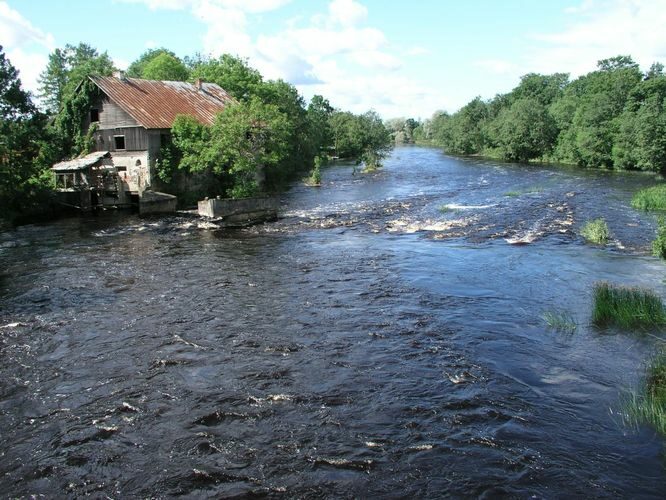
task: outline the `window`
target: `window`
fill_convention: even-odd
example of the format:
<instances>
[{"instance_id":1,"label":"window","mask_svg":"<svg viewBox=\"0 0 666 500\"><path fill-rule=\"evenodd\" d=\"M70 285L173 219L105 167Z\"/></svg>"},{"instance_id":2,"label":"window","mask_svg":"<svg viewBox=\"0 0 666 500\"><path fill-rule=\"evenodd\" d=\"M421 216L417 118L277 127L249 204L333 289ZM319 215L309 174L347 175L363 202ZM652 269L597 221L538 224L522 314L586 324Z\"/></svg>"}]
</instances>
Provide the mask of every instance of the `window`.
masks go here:
<instances>
[{"instance_id":1,"label":"window","mask_svg":"<svg viewBox=\"0 0 666 500\"><path fill-rule=\"evenodd\" d=\"M125 136L123 135L119 135L114 137L115 150L125 150Z\"/></svg>"},{"instance_id":2,"label":"window","mask_svg":"<svg viewBox=\"0 0 666 500\"><path fill-rule=\"evenodd\" d=\"M116 168L117 172L125 172L127 171L127 167L125 166L117 166Z\"/></svg>"},{"instance_id":3,"label":"window","mask_svg":"<svg viewBox=\"0 0 666 500\"><path fill-rule=\"evenodd\" d=\"M99 110L94 108L90 110L90 123L99 122Z\"/></svg>"}]
</instances>

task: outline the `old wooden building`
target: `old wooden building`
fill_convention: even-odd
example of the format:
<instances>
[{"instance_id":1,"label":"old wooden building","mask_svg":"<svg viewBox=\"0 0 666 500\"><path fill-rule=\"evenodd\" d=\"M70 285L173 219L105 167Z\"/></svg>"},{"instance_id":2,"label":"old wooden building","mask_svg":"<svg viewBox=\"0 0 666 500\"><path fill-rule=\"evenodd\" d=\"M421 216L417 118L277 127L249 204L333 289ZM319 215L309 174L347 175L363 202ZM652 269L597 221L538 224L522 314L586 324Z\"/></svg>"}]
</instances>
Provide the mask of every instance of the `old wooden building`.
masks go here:
<instances>
[{"instance_id":1,"label":"old wooden building","mask_svg":"<svg viewBox=\"0 0 666 500\"><path fill-rule=\"evenodd\" d=\"M90 79L99 90L98 96L92 103L84 124L84 131L94 126L93 141L93 152L108 152L109 156L104 158L106 190L103 197L96 194L99 184L93 185L85 175L77 175L73 168L90 169L91 165L79 161L67 162L53 166L57 185L63 190L92 191L89 205L108 204L111 199L118 205L128 204L133 199L140 200L144 193L153 189L156 183L154 169L161 147L168 136L175 118L182 114L193 116L200 122L209 125L213 123L215 116L233 101L232 97L218 85L199 81L193 83L170 81L159 81L128 78L120 72L111 77L89 76ZM116 185L116 192L108 190Z\"/></svg>"}]
</instances>

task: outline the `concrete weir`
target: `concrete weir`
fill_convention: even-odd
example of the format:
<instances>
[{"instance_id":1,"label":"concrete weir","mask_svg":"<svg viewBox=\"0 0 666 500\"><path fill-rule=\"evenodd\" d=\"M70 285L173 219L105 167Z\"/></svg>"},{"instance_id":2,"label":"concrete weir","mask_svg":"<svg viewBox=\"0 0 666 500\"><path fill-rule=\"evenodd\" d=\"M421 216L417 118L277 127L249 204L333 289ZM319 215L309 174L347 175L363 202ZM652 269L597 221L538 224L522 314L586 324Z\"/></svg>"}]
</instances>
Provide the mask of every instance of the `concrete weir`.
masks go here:
<instances>
[{"instance_id":1,"label":"concrete weir","mask_svg":"<svg viewBox=\"0 0 666 500\"><path fill-rule=\"evenodd\" d=\"M207 199L198 202L198 212L200 216L218 219L227 226L243 226L255 224L276 219L279 206L279 199L272 197L263 197L259 198L227 199Z\"/></svg>"},{"instance_id":2,"label":"concrete weir","mask_svg":"<svg viewBox=\"0 0 666 500\"><path fill-rule=\"evenodd\" d=\"M142 215L154 214L171 213L176 212L177 201L177 197L169 194L155 191L147 190L142 193L139 202L139 213Z\"/></svg>"}]
</instances>

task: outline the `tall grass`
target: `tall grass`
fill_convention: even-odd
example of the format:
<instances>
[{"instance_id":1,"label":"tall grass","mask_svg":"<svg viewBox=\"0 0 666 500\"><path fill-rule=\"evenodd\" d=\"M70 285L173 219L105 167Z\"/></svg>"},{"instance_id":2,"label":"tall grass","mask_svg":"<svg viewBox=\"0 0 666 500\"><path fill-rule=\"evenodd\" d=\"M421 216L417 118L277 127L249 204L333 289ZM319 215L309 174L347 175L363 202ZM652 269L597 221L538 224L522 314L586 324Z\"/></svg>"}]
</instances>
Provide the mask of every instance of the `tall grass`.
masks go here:
<instances>
[{"instance_id":1,"label":"tall grass","mask_svg":"<svg viewBox=\"0 0 666 500\"><path fill-rule=\"evenodd\" d=\"M649 211L654 210L666 210L666 185L659 185L641 190L634 195L631 202L632 207L637 209Z\"/></svg>"},{"instance_id":2,"label":"tall grass","mask_svg":"<svg viewBox=\"0 0 666 500\"><path fill-rule=\"evenodd\" d=\"M646 380L641 394L632 394L627 404L627 415L630 421L636 424L643 423L651 425L661 434L666 435L666 350L661 349L650 362L647 368Z\"/></svg>"},{"instance_id":3,"label":"tall grass","mask_svg":"<svg viewBox=\"0 0 666 500\"><path fill-rule=\"evenodd\" d=\"M593 304L592 323L598 326L617 326L623 328L642 328L666 324L666 311L660 297L648 290L636 287L632 288L614 285L604 282L595 284L593 295Z\"/></svg>"},{"instance_id":4,"label":"tall grass","mask_svg":"<svg viewBox=\"0 0 666 500\"><path fill-rule=\"evenodd\" d=\"M581 230L581 235L589 242L601 245L605 245L610 239L610 234L607 223L603 218L587 221Z\"/></svg>"}]
</instances>

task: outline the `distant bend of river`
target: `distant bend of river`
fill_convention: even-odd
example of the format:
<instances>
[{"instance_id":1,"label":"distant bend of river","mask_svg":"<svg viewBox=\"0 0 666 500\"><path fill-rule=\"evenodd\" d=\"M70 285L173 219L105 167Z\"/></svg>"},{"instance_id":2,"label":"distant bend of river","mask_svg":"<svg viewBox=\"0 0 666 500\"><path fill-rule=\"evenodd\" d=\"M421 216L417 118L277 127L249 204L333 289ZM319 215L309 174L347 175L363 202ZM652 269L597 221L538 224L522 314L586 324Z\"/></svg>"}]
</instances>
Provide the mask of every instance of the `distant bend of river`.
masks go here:
<instances>
[{"instance_id":1,"label":"distant bend of river","mask_svg":"<svg viewBox=\"0 0 666 500\"><path fill-rule=\"evenodd\" d=\"M589 325L592 285L601 280L648 287L665 297L664 264L648 254L655 218L629 208L632 192L651 182L648 177L452 158L433 148L398 147L379 172L362 176L342 162L324 169L321 188L296 185L283 196L279 221L241 230L224 230L187 216L142 219L122 214L84 216L0 232L0 489L6 497L218 497L263 495L270 497L438 497L442 496L659 497L665 493L664 440L647 427L633 428L623 422L623 400L641 383L645 361L655 349L655 337L597 330ZM586 245L577 234L584 221L600 217L607 221L614 240L605 248ZM573 334L549 330L541 316L547 311L566 312L577 321Z\"/></svg>"}]
</instances>

